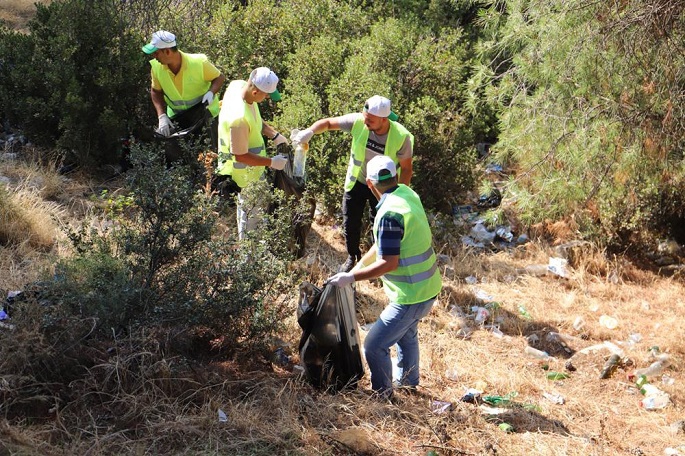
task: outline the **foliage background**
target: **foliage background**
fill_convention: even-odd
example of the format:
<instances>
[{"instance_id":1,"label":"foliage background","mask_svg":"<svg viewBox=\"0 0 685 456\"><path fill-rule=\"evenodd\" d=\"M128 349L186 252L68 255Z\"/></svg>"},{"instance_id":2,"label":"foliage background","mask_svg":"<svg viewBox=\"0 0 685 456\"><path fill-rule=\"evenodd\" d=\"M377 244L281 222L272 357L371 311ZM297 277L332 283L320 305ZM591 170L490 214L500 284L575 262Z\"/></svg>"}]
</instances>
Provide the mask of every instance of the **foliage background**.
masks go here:
<instances>
[{"instance_id":1,"label":"foliage background","mask_svg":"<svg viewBox=\"0 0 685 456\"><path fill-rule=\"evenodd\" d=\"M57 144L64 155L83 165L97 165L119 159L121 138L133 135L144 139L154 121L147 93L148 65L139 49L153 31L164 27L177 33L180 49L208 54L229 79L245 78L254 66L269 65L281 78L282 104L264 106L264 116L282 131L306 127L319 118L358 111L364 100L374 93L390 97L401 121L416 136L414 185L429 208L449 213L453 204L463 202L472 190L491 188L475 148L478 143L495 144L490 160L506 165L510 181L498 183L505 203L489 220L516 219L524 228L543 221L565 219L578 227L578 235L621 250L669 237L684 242L682 140L683 6L675 0L602 2L537 0L479 1L475 0L383 1L284 0L220 1L133 0L128 2L64 0L41 6L26 35L3 28L0 35L2 55L0 94L2 119L22 128L38 144ZM328 133L314 138L308 160L309 188L329 214L338 209L350 138L342 133Z\"/></svg>"}]
</instances>

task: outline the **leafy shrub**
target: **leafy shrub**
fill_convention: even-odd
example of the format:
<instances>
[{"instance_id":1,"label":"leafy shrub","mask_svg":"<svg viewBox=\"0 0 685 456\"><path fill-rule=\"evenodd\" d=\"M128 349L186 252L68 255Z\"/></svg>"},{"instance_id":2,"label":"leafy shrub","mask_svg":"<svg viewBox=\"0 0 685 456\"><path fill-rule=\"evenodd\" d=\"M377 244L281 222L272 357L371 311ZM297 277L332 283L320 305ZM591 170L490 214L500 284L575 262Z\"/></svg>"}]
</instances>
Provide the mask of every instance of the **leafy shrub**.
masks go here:
<instances>
[{"instance_id":1,"label":"leafy shrub","mask_svg":"<svg viewBox=\"0 0 685 456\"><path fill-rule=\"evenodd\" d=\"M111 201L111 219L89 224L71 233L76 255L59 263L55 280L50 281L50 296L60 304L50 320L49 331L55 331L71 320L93 319L100 334L122 331L129 327L200 328L216 337L221 336L230 349L258 347L264 344L267 336L278 328L287 309L275 301L296 278L284 277L285 261L292 257L287 248L291 220L286 217L268 219L267 228L259 233L260 238L251 238L237 246L235 237L223 238L216 235L217 216L214 210L214 200L195 190L187 166L167 167L160 149L133 143L131 153L133 168L126 177L131 194Z\"/></svg>"},{"instance_id":2,"label":"leafy shrub","mask_svg":"<svg viewBox=\"0 0 685 456\"><path fill-rule=\"evenodd\" d=\"M147 74L144 57L140 51L140 38L121 19L116 9L117 1L59 0L46 5L38 3L36 16L29 24L30 34L26 36L5 30L0 35L0 47L3 51L2 77L0 81L0 97L3 101L3 115L23 128L32 141L48 146L56 145L78 163L87 165L117 161L115 154L119 140L133 130L140 122L143 103L149 104L149 97L145 97L146 79L140 76Z\"/></svg>"}]
</instances>

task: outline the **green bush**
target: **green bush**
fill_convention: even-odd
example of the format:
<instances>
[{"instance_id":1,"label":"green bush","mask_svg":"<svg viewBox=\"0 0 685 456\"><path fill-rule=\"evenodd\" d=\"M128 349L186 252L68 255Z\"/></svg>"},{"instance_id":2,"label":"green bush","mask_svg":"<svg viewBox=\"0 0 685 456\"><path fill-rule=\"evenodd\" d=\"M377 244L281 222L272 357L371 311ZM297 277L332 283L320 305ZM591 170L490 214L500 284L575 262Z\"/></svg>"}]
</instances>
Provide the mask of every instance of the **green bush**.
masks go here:
<instances>
[{"instance_id":1,"label":"green bush","mask_svg":"<svg viewBox=\"0 0 685 456\"><path fill-rule=\"evenodd\" d=\"M519 174L506 188L505 200L515 205L523 221L530 224L547 219L574 218L582 235L622 250L658 236L675 236L685 241L682 231L674 228L682 218L682 192L677 189L683 179L682 135L681 130L682 104L675 101L682 92L683 45L683 16L679 11L663 9L658 2L629 1L622 4L582 4L572 2L561 7L550 2L538 2L525 6L509 1L506 13L492 8L490 23L497 26L491 41L483 49L490 59L491 67L504 56L510 60L498 63L502 73L481 71L492 84L485 92L499 105L501 134L494 152L502 163L508 162Z\"/></svg>"},{"instance_id":2,"label":"green bush","mask_svg":"<svg viewBox=\"0 0 685 456\"><path fill-rule=\"evenodd\" d=\"M0 97L3 101L2 114L22 128L32 141L50 147L56 146L78 164L89 165L118 161L117 152L120 140L140 125L144 103L149 104L149 97L145 96L147 85L145 61L140 50L140 37L121 20L116 7L119 2L112 0L94 2L87 0L59 0L46 5L38 3L36 16L29 24L30 34L25 36L5 30L0 35L0 47L3 51L3 76L0 80Z\"/></svg>"},{"instance_id":3,"label":"green bush","mask_svg":"<svg viewBox=\"0 0 685 456\"><path fill-rule=\"evenodd\" d=\"M49 294L59 305L48 321L48 332L59 333L65 322L91 318L98 333L106 335L132 327L158 327L170 330L199 328L224 340L226 347L233 349L264 346L268 336L278 329L287 309L276 298L285 295L297 278L285 275L286 261L292 258L289 247L292 224L287 209L291 206L274 196L282 207L275 217L267 218L264 228L238 245L234 233L226 238L217 235L216 201L195 190L187 166L166 167L162 150L133 143L131 156L134 167L126 176L130 194L120 198L108 198L110 219L93 222L70 234L76 255L60 262L56 270L56 279L49 281ZM279 195L269 189L262 189L262 194Z\"/></svg>"}]
</instances>

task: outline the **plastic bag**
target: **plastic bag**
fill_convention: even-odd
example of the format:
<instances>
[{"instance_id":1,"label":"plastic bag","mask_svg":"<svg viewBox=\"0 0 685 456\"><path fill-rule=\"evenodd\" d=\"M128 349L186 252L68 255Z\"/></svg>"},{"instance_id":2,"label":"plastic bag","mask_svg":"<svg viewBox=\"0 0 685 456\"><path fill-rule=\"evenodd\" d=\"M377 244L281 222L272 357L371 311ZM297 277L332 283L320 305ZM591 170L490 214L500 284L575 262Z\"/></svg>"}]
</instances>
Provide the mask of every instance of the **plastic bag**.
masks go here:
<instances>
[{"instance_id":1,"label":"plastic bag","mask_svg":"<svg viewBox=\"0 0 685 456\"><path fill-rule=\"evenodd\" d=\"M292 221L293 231L293 242L291 247L298 259L305 255L306 239L311 227L311 221L314 215L316 204L313 198L307 198L308 210L307 214L295 214L296 219ZM288 152L289 160L284 170L278 170L274 172L273 186L284 191L285 195L294 197L296 201L301 200L305 189L305 183L303 178L297 178L292 176L292 164L293 158L291 152ZM273 211L274 207L269 210Z\"/></svg>"},{"instance_id":2,"label":"plastic bag","mask_svg":"<svg viewBox=\"0 0 685 456\"><path fill-rule=\"evenodd\" d=\"M298 307L298 323L303 331L299 344L300 360L307 378L314 386L333 392L356 388L358 382L364 375L360 348L359 331L355 311L353 291L351 287L338 287L334 285L326 285L323 290L308 283L301 285L300 305Z\"/></svg>"}]
</instances>

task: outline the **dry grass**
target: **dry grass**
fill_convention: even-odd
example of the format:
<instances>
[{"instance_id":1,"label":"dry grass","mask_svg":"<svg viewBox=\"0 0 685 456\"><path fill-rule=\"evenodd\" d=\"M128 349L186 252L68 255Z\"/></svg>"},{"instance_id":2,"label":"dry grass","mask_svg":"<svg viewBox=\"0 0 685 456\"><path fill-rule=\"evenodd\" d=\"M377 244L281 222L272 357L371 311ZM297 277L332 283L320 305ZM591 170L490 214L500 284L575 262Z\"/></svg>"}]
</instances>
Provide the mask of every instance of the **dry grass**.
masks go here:
<instances>
[{"instance_id":1,"label":"dry grass","mask_svg":"<svg viewBox=\"0 0 685 456\"><path fill-rule=\"evenodd\" d=\"M0 454L174 454L424 455L431 449L442 455L557 455L658 454L685 441L670 425L683 419L685 377L682 373L685 304L682 281L641 272L622 259L608 260L596 249L587 249L568 279L538 273L555 252L554 247L533 243L500 253L466 251L453 243L437 239L449 256L441 259L445 286L431 314L420 324L422 384L417 395L398 394L397 404L380 403L370 396L368 374L357 390L333 396L312 388L292 371L293 366L272 365L253 358L250 363L227 360L202 361L166 355L168 342L146 334L98 346L95 340L71 354L64 346L47 347L31 328L18 328L4 343L13 343L13 357L0 360L0 372L28 364L42 352L70 360L61 371L64 376L84 357L92 361L86 374L66 384L37 382L40 372L24 372L23 377L0 376L0 392L6 413L0 424ZM346 256L339 228L317 221L309 234L307 256L291 265L306 272L308 280L320 285ZM640 394L626 376L636 367L648 366L648 348L654 346L669 354L672 362L665 372L671 384L663 384L661 375L650 380L671 395L672 403L662 411L646 411L639 407ZM26 271L33 270L45 254L21 243L0 250L0 289L20 289L30 281ZM65 180L48 207L80 218L89 204L74 196L97 192L93 186ZM387 301L377 281L356 284L359 324L373 322ZM491 416L474 404L460 401L468 388L478 388L485 395L515 395L515 405ZM606 345L583 354L580 350L609 342L614 343L635 366L622 366L611 378L599 380L600 371L610 353ZM295 319L296 289L288 302L293 311L282 339L294 362L298 361L296 349L301 331ZM40 172L29 168L1 171L37 199L41 185L28 186ZM471 306L484 304L484 296L500 304L483 327L473 321ZM548 381L543 367L563 372L568 361L576 368L567 380ZM527 344L549 352L555 358L545 363L524 355ZM433 400L452 402L452 410L444 414L430 411ZM613 331L598 324L601 314L616 317L618 325ZM550 332L565 333L570 354L557 341L546 339ZM544 398L543 393L558 393L566 400L561 406ZM497 426L504 421L514 430L508 434ZM586 322L579 331L573 327L579 316ZM218 410L225 412L227 421L219 421ZM44 211L37 202L30 212ZM49 356L42 368L51 369ZM21 416L6 412L22 409ZM522 316L520 306L531 316Z\"/></svg>"},{"instance_id":2,"label":"dry grass","mask_svg":"<svg viewBox=\"0 0 685 456\"><path fill-rule=\"evenodd\" d=\"M0 21L4 22L10 29L21 31L27 31L27 23L35 14L36 10L35 3L50 4L52 0L3 0L0 5Z\"/></svg>"}]
</instances>

